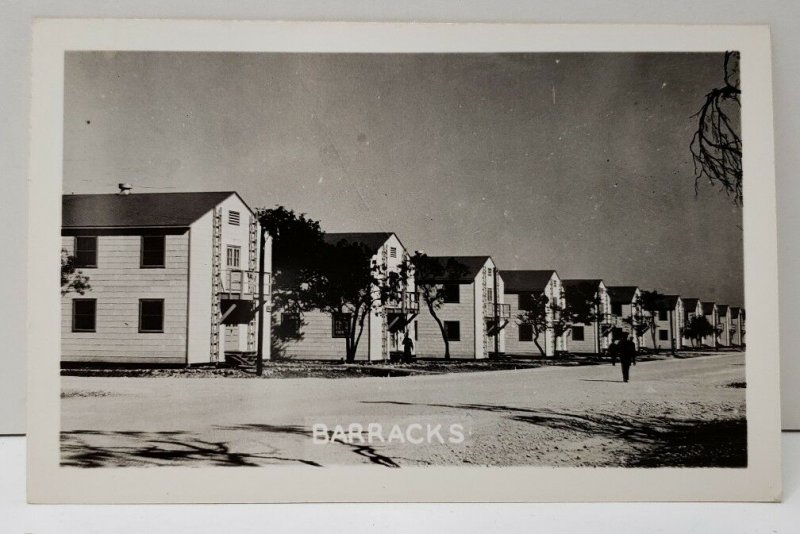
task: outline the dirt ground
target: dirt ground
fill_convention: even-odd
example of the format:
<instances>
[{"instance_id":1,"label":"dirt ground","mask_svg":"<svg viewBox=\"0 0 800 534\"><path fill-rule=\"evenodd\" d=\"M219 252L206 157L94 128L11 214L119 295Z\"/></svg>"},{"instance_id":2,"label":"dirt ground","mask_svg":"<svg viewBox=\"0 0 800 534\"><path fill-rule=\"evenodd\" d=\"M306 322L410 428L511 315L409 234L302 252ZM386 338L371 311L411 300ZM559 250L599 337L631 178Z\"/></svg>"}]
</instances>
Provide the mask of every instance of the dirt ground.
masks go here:
<instances>
[{"instance_id":1,"label":"dirt ground","mask_svg":"<svg viewBox=\"0 0 800 534\"><path fill-rule=\"evenodd\" d=\"M640 363L631 369L632 382L622 383L620 366L596 365L500 370L489 373L435 373L396 377L368 377L357 380L332 380L324 378L288 378L281 380L243 380L236 378L62 376L62 465L86 467L180 465L231 465L304 464L312 466L365 463L388 467L419 465L513 465L654 467L663 466L710 466L737 467L746 465L745 384L744 354L728 352L685 359L661 359Z\"/></svg>"}]
</instances>

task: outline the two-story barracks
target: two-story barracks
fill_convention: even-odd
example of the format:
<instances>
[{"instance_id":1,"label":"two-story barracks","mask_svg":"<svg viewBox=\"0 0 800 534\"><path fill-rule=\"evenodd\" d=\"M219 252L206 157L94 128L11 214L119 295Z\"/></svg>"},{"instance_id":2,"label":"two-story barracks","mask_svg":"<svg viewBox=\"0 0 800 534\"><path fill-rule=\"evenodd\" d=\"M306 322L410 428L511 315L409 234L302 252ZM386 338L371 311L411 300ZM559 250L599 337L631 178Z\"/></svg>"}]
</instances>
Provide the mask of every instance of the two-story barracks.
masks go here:
<instances>
[{"instance_id":1,"label":"two-story barracks","mask_svg":"<svg viewBox=\"0 0 800 534\"><path fill-rule=\"evenodd\" d=\"M88 277L91 289L83 294L70 292L62 297L62 363L98 363L183 365L222 362L226 352L251 352L256 349L258 300L259 226L256 216L236 192L204 192L135 194L122 185L120 194L64 195L62 205L62 253L74 257L78 268ZM271 243L267 235L265 250L264 309L270 308ZM264 357L268 359L270 314L264 313L265 348Z\"/></svg>"}]
</instances>

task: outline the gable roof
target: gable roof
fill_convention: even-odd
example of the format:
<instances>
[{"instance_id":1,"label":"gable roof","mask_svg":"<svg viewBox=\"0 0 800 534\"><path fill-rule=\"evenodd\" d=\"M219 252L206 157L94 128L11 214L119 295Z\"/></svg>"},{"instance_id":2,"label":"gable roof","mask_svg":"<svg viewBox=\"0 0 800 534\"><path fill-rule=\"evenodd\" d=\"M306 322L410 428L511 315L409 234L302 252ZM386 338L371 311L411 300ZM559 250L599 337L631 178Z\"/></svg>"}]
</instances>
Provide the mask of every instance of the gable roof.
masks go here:
<instances>
[{"instance_id":1,"label":"gable roof","mask_svg":"<svg viewBox=\"0 0 800 534\"><path fill-rule=\"evenodd\" d=\"M696 310L699 299L697 298L682 298L682 300L684 304L684 308L687 310L692 309L692 310Z\"/></svg>"},{"instance_id":2,"label":"gable roof","mask_svg":"<svg viewBox=\"0 0 800 534\"><path fill-rule=\"evenodd\" d=\"M711 315L713 312L715 304L714 302L701 302L703 313L705 315Z\"/></svg>"},{"instance_id":3,"label":"gable roof","mask_svg":"<svg viewBox=\"0 0 800 534\"><path fill-rule=\"evenodd\" d=\"M324 241L331 245L335 245L342 241L353 244L359 243L373 251L379 250L394 233L388 232L335 232L333 233L325 233L323 236Z\"/></svg>"},{"instance_id":4,"label":"gable roof","mask_svg":"<svg viewBox=\"0 0 800 534\"><path fill-rule=\"evenodd\" d=\"M565 289L565 300L572 305L581 303L582 300L593 299L602 281L601 279L562 279L562 284ZM585 294L583 289L595 288L595 291L591 294Z\"/></svg>"},{"instance_id":5,"label":"gable roof","mask_svg":"<svg viewBox=\"0 0 800 534\"><path fill-rule=\"evenodd\" d=\"M661 299L660 298L660 303L664 304L667 309L673 309L677 307L677 304L680 299L679 295L663 295Z\"/></svg>"},{"instance_id":6,"label":"gable roof","mask_svg":"<svg viewBox=\"0 0 800 534\"><path fill-rule=\"evenodd\" d=\"M239 194L232 191L220 192L141 193L125 194L94 194L62 195L62 227L69 228L187 227L230 196Z\"/></svg>"},{"instance_id":7,"label":"gable roof","mask_svg":"<svg viewBox=\"0 0 800 534\"><path fill-rule=\"evenodd\" d=\"M490 256L429 256L430 259L437 261L445 269L454 263L460 267L463 267L463 272L453 273L445 277L433 279L419 279L418 282L450 282L469 283L473 282L475 278L486 263L490 258Z\"/></svg>"},{"instance_id":8,"label":"gable roof","mask_svg":"<svg viewBox=\"0 0 800 534\"><path fill-rule=\"evenodd\" d=\"M538 291L542 291L547 285L556 271L554 270L501 270L500 274L504 283L504 291L507 293L517 293Z\"/></svg>"},{"instance_id":9,"label":"gable roof","mask_svg":"<svg viewBox=\"0 0 800 534\"><path fill-rule=\"evenodd\" d=\"M630 304L633 300L638 289L638 286L609 286L607 289L609 295L612 303Z\"/></svg>"},{"instance_id":10,"label":"gable roof","mask_svg":"<svg viewBox=\"0 0 800 534\"><path fill-rule=\"evenodd\" d=\"M727 315L729 307L728 305L720 304L717 305L718 314L723 315Z\"/></svg>"}]
</instances>

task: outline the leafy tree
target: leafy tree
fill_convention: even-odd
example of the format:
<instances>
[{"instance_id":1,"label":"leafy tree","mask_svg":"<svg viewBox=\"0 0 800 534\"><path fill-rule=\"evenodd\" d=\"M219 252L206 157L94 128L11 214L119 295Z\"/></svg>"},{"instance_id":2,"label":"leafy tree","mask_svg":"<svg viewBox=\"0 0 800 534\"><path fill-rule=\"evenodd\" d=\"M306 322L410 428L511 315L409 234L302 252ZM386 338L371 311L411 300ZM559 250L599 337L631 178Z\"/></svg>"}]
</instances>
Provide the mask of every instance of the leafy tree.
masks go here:
<instances>
[{"instance_id":1,"label":"leafy tree","mask_svg":"<svg viewBox=\"0 0 800 534\"><path fill-rule=\"evenodd\" d=\"M602 319L601 298L596 283L586 281L569 287L566 292L566 297L567 304L566 311L571 323L577 323L588 324L596 322Z\"/></svg>"},{"instance_id":2,"label":"leafy tree","mask_svg":"<svg viewBox=\"0 0 800 534\"><path fill-rule=\"evenodd\" d=\"M281 206L273 208L263 208L256 211L261 225L272 238L272 278L273 326L271 330L271 341L274 355L281 354L287 341L302 339L303 312L320 308L322 300L318 291L320 274L319 266L325 247L319 222ZM280 311L294 316L296 321L277 321L275 316Z\"/></svg>"},{"instance_id":3,"label":"leafy tree","mask_svg":"<svg viewBox=\"0 0 800 534\"><path fill-rule=\"evenodd\" d=\"M314 282L311 291L321 299L319 309L339 318L345 328L343 332L346 344L346 362L354 362L367 317L373 312L385 313L383 309L387 303L400 301L408 285L411 269L407 264L396 270L389 269L387 265L373 259L374 251L362 243L353 243L343 240L335 244L323 245L320 266L320 275Z\"/></svg>"},{"instance_id":4,"label":"leafy tree","mask_svg":"<svg viewBox=\"0 0 800 534\"><path fill-rule=\"evenodd\" d=\"M690 145L695 171L695 191L701 179L707 179L712 186L718 186L730 196L735 204L739 205L743 204L742 187L742 143L740 135L740 101L739 52L727 51L724 60L724 85L714 89L707 94L704 102L698 113L694 115L699 121Z\"/></svg>"},{"instance_id":5,"label":"leafy tree","mask_svg":"<svg viewBox=\"0 0 800 534\"><path fill-rule=\"evenodd\" d=\"M641 339L647 331L651 329L650 325L645 319L642 313L641 302L641 296L637 295L637 299L632 306L631 315L622 319L622 321L629 325L633 334L636 338L638 342L638 346L641 347Z\"/></svg>"},{"instance_id":6,"label":"leafy tree","mask_svg":"<svg viewBox=\"0 0 800 534\"><path fill-rule=\"evenodd\" d=\"M410 258L415 270L415 282L420 297L427 307L429 312L437 324L440 330L445 349L444 358L450 360L450 348L445 325L437 313L445 302L449 284L456 284L468 272L467 267L453 258L449 258L445 263L438 258L432 258L424 253L418 251Z\"/></svg>"},{"instance_id":7,"label":"leafy tree","mask_svg":"<svg viewBox=\"0 0 800 534\"><path fill-rule=\"evenodd\" d=\"M77 268L78 264L75 256L69 255L66 249L61 249L61 273L60 277L61 289L61 295L63 296L71 292L75 292L82 295L91 290L88 276L83 275L82 271Z\"/></svg>"},{"instance_id":8,"label":"leafy tree","mask_svg":"<svg viewBox=\"0 0 800 534\"><path fill-rule=\"evenodd\" d=\"M533 337L533 341L542 356L546 356L546 351L539 343L539 337L546 332L549 327L557 338L564 334L570 325L565 317L564 310L555 300L551 302L549 298L543 293L535 293L530 296L530 300L526 306L527 309L523 310L517 315L516 320L519 325L530 325L532 330Z\"/></svg>"},{"instance_id":9,"label":"leafy tree","mask_svg":"<svg viewBox=\"0 0 800 534\"><path fill-rule=\"evenodd\" d=\"M697 347L701 343L703 338L715 333L715 329L704 315L696 315L691 318L684 328L684 335L692 340L693 347Z\"/></svg>"},{"instance_id":10,"label":"leafy tree","mask_svg":"<svg viewBox=\"0 0 800 534\"><path fill-rule=\"evenodd\" d=\"M649 330L651 335L652 344L656 353L659 351L656 339L657 331L656 325L659 312L663 310L665 305L664 300L664 296L656 291L645 291L641 291L638 304L643 312L642 317L642 322L646 327L641 334Z\"/></svg>"}]
</instances>

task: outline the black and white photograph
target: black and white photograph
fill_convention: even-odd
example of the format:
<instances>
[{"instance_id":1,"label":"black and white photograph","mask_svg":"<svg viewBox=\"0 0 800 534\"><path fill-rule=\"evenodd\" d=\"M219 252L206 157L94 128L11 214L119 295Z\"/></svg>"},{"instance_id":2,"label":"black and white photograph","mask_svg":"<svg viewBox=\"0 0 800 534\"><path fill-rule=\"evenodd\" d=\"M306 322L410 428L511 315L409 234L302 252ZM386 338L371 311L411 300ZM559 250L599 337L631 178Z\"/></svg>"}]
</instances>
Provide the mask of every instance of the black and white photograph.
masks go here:
<instances>
[{"instance_id":1,"label":"black and white photograph","mask_svg":"<svg viewBox=\"0 0 800 534\"><path fill-rule=\"evenodd\" d=\"M614 468L635 472L743 471L753 466L748 304L745 298L745 208L751 200L743 164L748 158L742 110L750 98L742 67L749 57L737 47L708 51L595 51L366 52L139 50L68 50L63 55L60 239L60 311L58 468L71 472L158 472L166 468L241 468L268 473L290 466L302 474L349 466L374 471L488 468Z\"/></svg>"}]
</instances>

